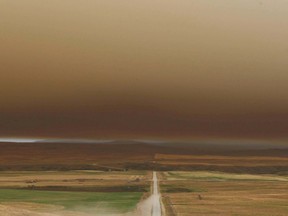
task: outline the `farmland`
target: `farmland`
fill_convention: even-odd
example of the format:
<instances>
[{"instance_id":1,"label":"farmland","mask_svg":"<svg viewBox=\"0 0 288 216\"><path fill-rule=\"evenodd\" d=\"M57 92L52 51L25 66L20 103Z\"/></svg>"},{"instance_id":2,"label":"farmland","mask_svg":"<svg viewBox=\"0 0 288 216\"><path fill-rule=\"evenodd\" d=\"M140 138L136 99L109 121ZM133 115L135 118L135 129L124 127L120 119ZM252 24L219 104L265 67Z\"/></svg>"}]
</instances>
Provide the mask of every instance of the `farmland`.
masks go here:
<instances>
[{"instance_id":1,"label":"farmland","mask_svg":"<svg viewBox=\"0 0 288 216\"><path fill-rule=\"evenodd\" d=\"M25 214L22 212L28 212L30 214L42 214L46 213L58 215L94 215L97 211L97 215L119 215L134 214L137 209L137 205L149 190L150 186L148 180L150 173L142 171L118 172L100 172L82 171L60 172L1 172L0 177L0 210L8 215L12 215L11 211L18 215Z\"/></svg>"},{"instance_id":2,"label":"farmland","mask_svg":"<svg viewBox=\"0 0 288 216\"><path fill-rule=\"evenodd\" d=\"M288 176L270 175L260 175L236 174L216 172L174 172L162 172L161 189L167 211L167 215L180 215L182 216L195 215L252 215L283 216L288 214L287 202L288 198L287 189L288 191Z\"/></svg>"},{"instance_id":3,"label":"farmland","mask_svg":"<svg viewBox=\"0 0 288 216\"><path fill-rule=\"evenodd\" d=\"M286 149L262 150L245 149L241 150L225 149L204 148L200 151L194 146L166 146L134 143L126 144L60 144L12 144L0 143L0 208L1 216L54 216L129 215L150 215L152 184L152 170L157 172L163 215L167 216L210 215L240 215L283 216L288 214L287 202L288 178L288 162Z\"/></svg>"}]
</instances>

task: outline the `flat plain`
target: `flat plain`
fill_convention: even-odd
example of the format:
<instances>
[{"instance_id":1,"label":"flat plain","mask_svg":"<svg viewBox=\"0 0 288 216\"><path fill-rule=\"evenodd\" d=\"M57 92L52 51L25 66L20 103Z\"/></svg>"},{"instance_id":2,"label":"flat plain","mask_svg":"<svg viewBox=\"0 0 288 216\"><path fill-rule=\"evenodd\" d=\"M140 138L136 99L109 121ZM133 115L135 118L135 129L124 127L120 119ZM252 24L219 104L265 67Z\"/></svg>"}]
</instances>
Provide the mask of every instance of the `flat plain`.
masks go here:
<instances>
[{"instance_id":1,"label":"flat plain","mask_svg":"<svg viewBox=\"0 0 288 216\"><path fill-rule=\"evenodd\" d=\"M161 190L167 211L167 215L179 215L183 216L194 215L219 215L224 216L237 215L242 216L246 215L283 216L288 215L288 208L287 204L288 196L287 192L288 188L288 175L284 175L252 174L238 174L218 172L209 172L205 171L195 172L184 172L172 171L172 172L162 172Z\"/></svg>"},{"instance_id":2,"label":"flat plain","mask_svg":"<svg viewBox=\"0 0 288 216\"><path fill-rule=\"evenodd\" d=\"M36 172L32 171L9 171L0 173L0 205L1 215L31 215L44 215L48 214L53 215L133 215L137 209L137 205L150 189L150 183L147 181L151 174L144 171L129 171L125 172L115 171L108 172L98 171L78 171L54 172L40 171Z\"/></svg>"},{"instance_id":3,"label":"flat plain","mask_svg":"<svg viewBox=\"0 0 288 216\"><path fill-rule=\"evenodd\" d=\"M234 148L208 146L204 147L184 145L176 145L146 144L135 142L119 142L108 144L30 143L15 144L7 143L0 143L0 208L1 216L68 216L115 215L120 216L151 215L139 213L138 208L149 199L151 192L152 171L157 171L163 206L163 216L213 215L218 216L248 216L252 215L275 216L288 216L287 200L288 180L288 149L269 149L258 149L253 147L238 149Z\"/></svg>"}]
</instances>

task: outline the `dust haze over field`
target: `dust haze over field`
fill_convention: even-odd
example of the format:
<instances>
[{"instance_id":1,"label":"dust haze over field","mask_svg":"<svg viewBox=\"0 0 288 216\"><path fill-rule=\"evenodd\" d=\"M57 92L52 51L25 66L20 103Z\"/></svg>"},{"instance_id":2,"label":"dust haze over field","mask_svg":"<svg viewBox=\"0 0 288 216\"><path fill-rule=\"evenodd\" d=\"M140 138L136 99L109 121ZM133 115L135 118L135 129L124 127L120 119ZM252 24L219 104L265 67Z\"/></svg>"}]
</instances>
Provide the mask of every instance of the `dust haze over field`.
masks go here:
<instances>
[{"instance_id":1,"label":"dust haze over field","mask_svg":"<svg viewBox=\"0 0 288 216\"><path fill-rule=\"evenodd\" d=\"M288 162L288 84L288 1L284 0L127 0L40 0L0 0L0 212L1 216L89 216L93 215L120 216L233 215L266 215L287 216Z\"/></svg>"},{"instance_id":2,"label":"dust haze over field","mask_svg":"<svg viewBox=\"0 0 288 216\"><path fill-rule=\"evenodd\" d=\"M285 0L264 0L260 1L236 0L203 1L199 0L120 1L116 0L108 1L45 0L40 2L36 0L0 0L0 7L0 69L1 73L0 86L1 93L0 112L0 137L86 137L102 139L134 138L185 139L204 138L287 139L288 115L287 87L288 37L287 22L288 6Z\"/></svg>"}]
</instances>

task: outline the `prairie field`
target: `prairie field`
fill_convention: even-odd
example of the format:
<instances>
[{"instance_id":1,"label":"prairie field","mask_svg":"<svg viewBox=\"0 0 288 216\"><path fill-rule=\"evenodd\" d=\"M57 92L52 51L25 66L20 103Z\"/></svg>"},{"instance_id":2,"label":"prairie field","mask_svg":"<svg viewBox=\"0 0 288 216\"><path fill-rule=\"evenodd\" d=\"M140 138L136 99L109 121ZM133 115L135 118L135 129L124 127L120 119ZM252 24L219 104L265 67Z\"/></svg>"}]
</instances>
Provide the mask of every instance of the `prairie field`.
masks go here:
<instances>
[{"instance_id":1,"label":"prairie field","mask_svg":"<svg viewBox=\"0 0 288 216\"><path fill-rule=\"evenodd\" d=\"M162 202L162 216L188 216L192 215L239 216L261 215L266 216L288 216L287 202L288 198L288 165L287 150L263 150L259 151L249 150L238 151L221 149L216 151L212 148L201 151L189 146L180 147L176 146L147 145L135 143L125 144L118 143L106 145L98 144L62 144L17 144L13 145L0 143L0 216L90 216L99 215L136 216L151 215L150 209L153 192L152 170L157 172L159 189ZM146 215L142 211L146 211Z\"/></svg>"},{"instance_id":2,"label":"prairie field","mask_svg":"<svg viewBox=\"0 0 288 216\"><path fill-rule=\"evenodd\" d=\"M116 171L110 172L81 170L81 171L10 171L0 172L0 188L10 188L14 189L16 188L20 189L49 190L76 191L78 190L83 191L106 192L137 191L144 192L147 190L147 181L149 177L148 173L144 171L131 171L127 172L121 171L122 172Z\"/></svg>"},{"instance_id":3,"label":"prairie field","mask_svg":"<svg viewBox=\"0 0 288 216\"><path fill-rule=\"evenodd\" d=\"M180 172L175 171L162 173L161 189L163 198L167 211L167 215L178 215L182 216L195 215L236 215L242 216L247 215L283 216L288 215L288 208L287 204L288 196L287 192L288 188L288 175L281 176L277 175L266 175L238 174L215 172Z\"/></svg>"},{"instance_id":4,"label":"prairie field","mask_svg":"<svg viewBox=\"0 0 288 216\"><path fill-rule=\"evenodd\" d=\"M142 199L145 194L151 189L148 180L150 173L143 171L114 172L86 171L49 172L43 171L34 172L24 171L11 171L9 172L0 172L0 207L1 215L9 216L36 215L73 215L77 216L88 215L132 215L136 212L137 205Z\"/></svg>"}]
</instances>

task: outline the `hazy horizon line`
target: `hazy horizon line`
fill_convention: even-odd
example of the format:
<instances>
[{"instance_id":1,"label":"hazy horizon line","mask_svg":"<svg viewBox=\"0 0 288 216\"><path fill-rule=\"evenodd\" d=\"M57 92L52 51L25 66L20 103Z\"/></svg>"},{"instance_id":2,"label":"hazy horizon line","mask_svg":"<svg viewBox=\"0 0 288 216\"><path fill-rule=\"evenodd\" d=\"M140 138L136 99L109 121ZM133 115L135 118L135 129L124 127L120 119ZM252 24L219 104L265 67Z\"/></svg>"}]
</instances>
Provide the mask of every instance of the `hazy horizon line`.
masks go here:
<instances>
[{"instance_id":1,"label":"hazy horizon line","mask_svg":"<svg viewBox=\"0 0 288 216\"><path fill-rule=\"evenodd\" d=\"M187 144L196 145L196 144L203 145L220 145L247 146L251 145L252 146L258 146L262 145L266 147L288 147L287 140L279 140L243 139L202 139L180 140L175 140L153 139L122 139L124 138L116 139L103 139L81 138L52 138L46 137L42 138L22 137L0 137L0 143L59 143L77 143L90 144L113 143L129 142L133 143L156 144L162 145L160 144L184 144L189 145Z\"/></svg>"}]
</instances>

